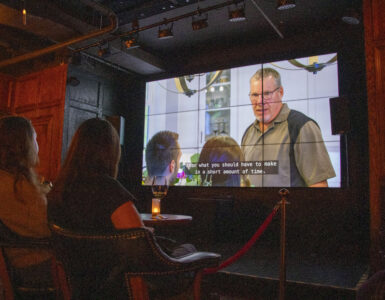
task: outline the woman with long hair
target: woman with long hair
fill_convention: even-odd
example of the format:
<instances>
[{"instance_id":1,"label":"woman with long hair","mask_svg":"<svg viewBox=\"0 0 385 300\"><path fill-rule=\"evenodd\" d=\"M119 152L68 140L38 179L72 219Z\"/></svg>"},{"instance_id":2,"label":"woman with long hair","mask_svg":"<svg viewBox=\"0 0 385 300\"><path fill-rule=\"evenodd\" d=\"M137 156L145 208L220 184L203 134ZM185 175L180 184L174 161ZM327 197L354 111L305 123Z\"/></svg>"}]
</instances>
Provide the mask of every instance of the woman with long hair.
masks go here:
<instances>
[{"instance_id":1,"label":"woman with long hair","mask_svg":"<svg viewBox=\"0 0 385 300\"><path fill-rule=\"evenodd\" d=\"M208 166L212 163L238 163L239 167L240 162L244 161L244 155L238 143L232 138L228 136L216 136L209 139L204 145L200 153L198 165L202 164ZM226 187L231 186L248 186L249 182L246 176L239 174L208 174L209 167L205 168L200 168L202 186L222 186Z\"/></svg>"},{"instance_id":2,"label":"woman with long hair","mask_svg":"<svg viewBox=\"0 0 385 300\"><path fill-rule=\"evenodd\" d=\"M48 205L49 217L54 222L66 228L77 230L84 230L92 232L99 231L113 231L117 229L140 227L144 226L133 202L134 198L116 179L118 171L118 165L120 158L120 140L115 128L106 120L94 118L82 123L74 135L66 157L53 188L49 195L49 201Z\"/></svg>"},{"instance_id":3,"label":"woman with long hair","mask_svg":"<svg viewBox=\"0 0 385 300\"><path fill-rule=\"evenodd\" d=\"M29 237L42 238L50 236L50 234L47 223L47 203L46 196L47 188L40 184L34 169L39 162L38 153L39 148L36 139L36 133L31 123L28 119L17 116L6 116L0 118L0 219L11 231L22 236ZM22 280L32 282L52 282L49 273L51 253L45 250L23 249L8 249L6 254L11 264L15 269L18 277Z\"/></svg>"}]
</instances>

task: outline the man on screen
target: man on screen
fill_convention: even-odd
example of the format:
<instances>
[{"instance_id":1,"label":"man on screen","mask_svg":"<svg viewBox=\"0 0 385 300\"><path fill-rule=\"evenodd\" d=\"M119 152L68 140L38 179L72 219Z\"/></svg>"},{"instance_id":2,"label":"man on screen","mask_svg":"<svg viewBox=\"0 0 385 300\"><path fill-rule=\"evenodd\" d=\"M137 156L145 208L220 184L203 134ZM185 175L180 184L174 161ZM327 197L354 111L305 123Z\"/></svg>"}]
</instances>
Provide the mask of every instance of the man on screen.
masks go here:
<instances>
[{"instance_id":1,"label":"man on screen","mask_svg":"<svg viewBox=\"0 0 385 300\"><path fill-rule=\"evenodd\" d=\"M148 174L146 184L150 184L155 183L160 184L164 184L164 180L167 180L168 184L172 184L176 177L179 167L179 162L182 154L180 148L178 141L179 134L169 131L160 131L153 136L147 144L145 156ZM153 182L155 176L157 182Z\"/></svg>"},{"instance_id":2,"label":"man on screen","mask_svg":"<svg viewBox=\"0 0 385 300\"><path fill-rule=\"evenodd\" d=\"M290 110L288 106L282 103L284 91L279 73L271 68L264 68L257 71L250 79L250 91L249 96L256 119L246 130L242 139L242 147L245 157L245 161L253 162L253 167L249 169L249 178L253 186L293 186L328 187L327 179L335 177L335 173L325 146L320 129L315 121L298 111Z\"/></svg>"}]
</instances>

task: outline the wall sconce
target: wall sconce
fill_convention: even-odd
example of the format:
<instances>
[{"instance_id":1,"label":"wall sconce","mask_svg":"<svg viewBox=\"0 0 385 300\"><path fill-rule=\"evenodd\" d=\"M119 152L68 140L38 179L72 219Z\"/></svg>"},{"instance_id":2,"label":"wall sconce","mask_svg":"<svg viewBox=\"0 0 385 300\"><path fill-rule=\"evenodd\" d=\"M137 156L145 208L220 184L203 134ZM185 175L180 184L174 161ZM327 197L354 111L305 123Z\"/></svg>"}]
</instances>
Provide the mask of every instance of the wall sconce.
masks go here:
<instances>
[{"instance_id":1,"label":"wall sconce","mask_svg":"<svg viewBox=\"0 0 385 300\"><path fill-rule=\"evenodd\" d=\"M173 26L173 22L170 27L165 27L168 25L164 24L165 28L162 29L161 26L159 27L158 34L158 38L163 40L165 39L169 39L174 37L173 34L172 30Z\"/></svg>"},{"instance_id":2,"label":"wall sconce","mask_svg":"<svg viewBox=\"0 0 385 300\"><path fill-rule=\"evenodd\" d=\"M277 7L278 10L284 10L294 8L296 6L295 1L296 0L278 0Z\"/></svg>"},{"instance_id":3,"label":"wall sconce","mask_svg":"<svg viewBox=\"0 0 385 300\"><path fill-rule=\"evenodd\" d=\"M239 22L244 21L246 20L245 13L245 5L243 1L243 4L238 5L235 5L235 9L232 10L231 11L229 7L229 21L232 22Z\"/></svg>"},{"instance_id":4,"label":"wall sconce","mask_svg":"<svg viewBox=\"0 0 385 300\"><path fill-rule=\"evenodd\" d=\"M192 18L192 28L194 31L203 29L207 27L208 27L208 21L207 23L208 17L207 13L206 15L202 17L198 17L194 16Z\"/></svg>"}]
</instances>

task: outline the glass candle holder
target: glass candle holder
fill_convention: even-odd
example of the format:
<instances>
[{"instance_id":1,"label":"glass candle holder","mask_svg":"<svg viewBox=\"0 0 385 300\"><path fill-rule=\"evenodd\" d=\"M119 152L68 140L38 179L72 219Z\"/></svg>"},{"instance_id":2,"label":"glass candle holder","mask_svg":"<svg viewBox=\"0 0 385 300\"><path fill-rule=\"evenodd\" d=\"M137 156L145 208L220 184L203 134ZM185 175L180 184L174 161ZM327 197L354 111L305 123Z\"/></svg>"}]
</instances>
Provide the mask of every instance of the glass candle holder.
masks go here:
<instances>
[{"instance_id":1,"label":"glass candle holder","mask_svg":"<svg viewBox=\"0 0 385 300\"><path fill-rule=\"evenodd\" d=\"M152 198L152 217L155 218L160 214L160 205L161 199L157 198Z\"/></svg>"}]
</instances>

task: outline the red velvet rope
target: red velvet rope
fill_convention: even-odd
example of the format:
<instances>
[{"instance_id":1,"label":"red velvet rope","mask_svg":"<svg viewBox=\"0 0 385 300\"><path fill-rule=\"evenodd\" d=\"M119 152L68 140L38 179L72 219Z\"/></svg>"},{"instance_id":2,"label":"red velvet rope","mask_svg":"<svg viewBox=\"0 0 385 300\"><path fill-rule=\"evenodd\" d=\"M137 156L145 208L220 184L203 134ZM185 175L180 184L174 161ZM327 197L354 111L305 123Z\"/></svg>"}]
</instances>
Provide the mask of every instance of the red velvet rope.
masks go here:
<instances>
[{"instance_id":1,"label":"red velvet rope","mask_svg":"<svg viewBox=\"0 0 385 300\"><path fill-rule=\"evenodd\" d=\"M216 272L228 266L233 263L247 252L253 245L263 233L271 222L273 218L277 212L279 208L278 204L277 206L275 206L273 210L258 229L247 243L237 252L235 254L224 261L217 267L209 268L204 269L203 274L211 274Z\"/></svg>"}]
</instances>

